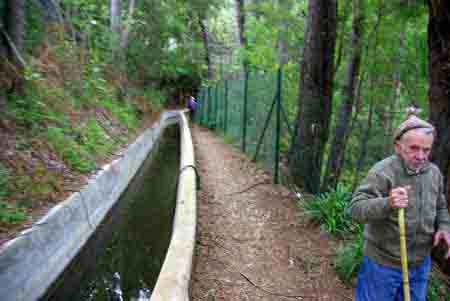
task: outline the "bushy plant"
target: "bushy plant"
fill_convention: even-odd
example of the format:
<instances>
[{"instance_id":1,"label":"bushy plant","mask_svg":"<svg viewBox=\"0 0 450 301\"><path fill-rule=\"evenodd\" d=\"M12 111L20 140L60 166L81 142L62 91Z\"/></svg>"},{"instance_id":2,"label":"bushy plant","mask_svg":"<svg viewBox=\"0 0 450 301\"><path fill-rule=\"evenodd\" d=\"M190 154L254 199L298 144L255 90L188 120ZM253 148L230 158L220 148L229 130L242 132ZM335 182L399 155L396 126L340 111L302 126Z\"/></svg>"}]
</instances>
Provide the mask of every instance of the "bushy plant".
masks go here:
<instances>
[{"instance_id":1,"label":"bushy plant","mask_svg":"<svg viewBox=\"0 0 450 301\"><path fill-rule=\"evenodd\" d=\"M9 179L9 171L4 166L0 164L0 223L8 225L20 223L26 219L26 212L21 208L12 205L7 203L8 202L3 201L4 197L9 193L7 188Z\"/></svg>"},{"instance_id":2,"label":"bushy plant","mask_svg":"<svg viewBox=\"0 0 450 301\"><path fill-rule=\"evenodd\" d=\"M354 278L359 270L362 261L363 255L363 243L362 226L359 225L356 227L357 231L355 237L348 241L346 243L343 247L338 250L337 255L335 262L335 269L338 275L343 282L348 285L351 285Z\"/></svg>"},{"instance_id":3,"label":"bushy plant","mask_svg":"<svg viewBox=\"0 0 450 301\"><path fill-rule=\"evenodd\" d=\"M86 149L92 154L103 154L107 153L111 151L113 147L111 138L107 135L103 128L99 126L98 122L94 119L90 119L82 131L84 135L83 143Z\"/></svg>"},{"instance_id":4,"label":"bushy plant","mask_svg":"<svg viewBox=\"0 0 450 301\"><path fill-rule=\"evenodd\" d=\"M128 130L135 131L138 126L139 121L138 120L135 105L128 103L120 103L116 101L109 99L103 99L99 104L110 112L114 117L118 119L120 123L128 128Z\"/></svg>"},{"instance_id":5,"label":"bushy plant","mask_svg":"<svg viewBox=\"0 0 450 301\"><path fill-rule=\"evenodd\" d=\"M0 166L0 202L7 194L7 188L9 177L9 172L1 163Z\"/></svg>"},{"instance_id":6,"label":"bushy plant","mask_svg":"<svg viewBox=\"0 0 450 301\"><path fill-rule=\"evenodd\" d=\"M450 285L449 281L445 279L447 277L439 275L441 274L441 273L433 268L430 274L429 280L428 283L427 300L430 301L447 301L449 296L450 296Z\"/></svg>"},{"instance_id":7,"label":"bushy plant","mask_svg":"<svg viewBox=\"0 0 450 301\"><path fill-rule=\"evenodd\" d=\"M8 225L12 225L20 223L26 220L27 215L25 210L19 207L17 207L2 201L0 201L0 223Z\"/></svg>"},{"instance_id":8,"label":"bushy plant","mask_svg":"<svg viewBox=\"0 0 450 301\"><path fill-rule=\"evenodd\" d=\"M342 185L338 185L336 188L328 192L323 193L312 199L307 201L301 201L300 205L304 210L307 216L308 216L315 222L321 225L323 229L331 234L335 235L339 234L344 235L344 234L354 232L354 226L349 215L346 210L351 200L351 191Z\"/></svg>"},{"instance_id":9,"label":"bushy plant","mask_svg":"<svg viewBox=\"0 0 450 301\"><path fill-rule=\"evenodd\" d=\"M82 146L75 142L73 138L66 136L64 132L64 129L60 128L50 127L47 131L47 138L50 144L54 149L55 152L59 155L62 160L75 170L82 172L89 172L95 169L95 164L90 155L88 151Z\"/></svg>"}]
</instances>

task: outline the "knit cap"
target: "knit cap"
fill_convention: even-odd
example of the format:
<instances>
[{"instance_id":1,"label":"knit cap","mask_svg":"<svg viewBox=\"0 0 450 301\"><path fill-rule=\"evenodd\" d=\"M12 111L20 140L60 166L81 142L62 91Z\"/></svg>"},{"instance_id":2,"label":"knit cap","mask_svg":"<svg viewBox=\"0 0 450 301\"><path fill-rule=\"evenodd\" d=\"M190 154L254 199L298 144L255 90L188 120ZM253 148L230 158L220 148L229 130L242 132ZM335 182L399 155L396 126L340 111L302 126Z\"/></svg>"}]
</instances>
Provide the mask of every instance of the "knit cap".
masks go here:
<instances>
[{"instance_id":1,"label":"knit cap","mask_svg":"<svg viewBox=\"0 0 450 301\"><path fill-rule=\"evenodd\" d=\"M397 129L395 130L393 138L394 142L398 141L402 136L402 135L411 130L420 128L424 128L429 129L434 132L434 127L429 123L421 119L414 115L409 115L405 121L401 123Z\"/></svg>"}]
</instances>

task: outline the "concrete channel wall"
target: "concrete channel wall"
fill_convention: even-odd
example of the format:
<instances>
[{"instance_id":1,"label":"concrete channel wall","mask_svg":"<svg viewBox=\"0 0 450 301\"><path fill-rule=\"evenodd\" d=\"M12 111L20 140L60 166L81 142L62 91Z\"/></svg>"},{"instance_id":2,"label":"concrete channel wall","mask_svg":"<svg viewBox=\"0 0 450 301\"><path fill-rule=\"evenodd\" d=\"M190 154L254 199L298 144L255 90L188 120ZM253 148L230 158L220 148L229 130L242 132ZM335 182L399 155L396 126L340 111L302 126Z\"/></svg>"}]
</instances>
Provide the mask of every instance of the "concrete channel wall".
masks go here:
<instances>
[{"instance_id":1,"label":"concrete channel wall","mask_svg":"<svg viewBox=\"0 0 450 301\"><path fill-rule=\"evenodd\" d=\"M36 300L41 297L76 255L118 199L153 148L155 144L169 125L178 124L181 132L181 167L194 164L191 137L186 117L181 111L164 112L158 123L146 131L121 154L120 158L105 166L89 180L88 184L80 191L73 194L67 199L53 208L31 228L23 232L16 238L3 245L0 249L0 297L1 301ZM194 168L185 168L180 175L177 196L177 204L172 238L163 268L155 290L156 296L150 300L188 300L188 289L195 239L196 207ZM156 297L166 295L166 289L171 297Z\"/></svg>"}]
</instances>

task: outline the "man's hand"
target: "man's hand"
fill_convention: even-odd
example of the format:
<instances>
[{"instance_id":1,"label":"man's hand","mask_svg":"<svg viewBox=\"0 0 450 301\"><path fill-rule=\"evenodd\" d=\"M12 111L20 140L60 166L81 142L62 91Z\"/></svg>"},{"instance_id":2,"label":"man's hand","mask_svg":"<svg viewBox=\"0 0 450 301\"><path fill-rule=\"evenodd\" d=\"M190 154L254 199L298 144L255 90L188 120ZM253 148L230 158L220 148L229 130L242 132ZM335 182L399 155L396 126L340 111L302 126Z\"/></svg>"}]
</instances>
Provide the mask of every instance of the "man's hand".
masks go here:
<instances>
[{"instance_id":1,"label":"man's hand","mask_svg":"<svg viewBox=\"0 0 450 301\"><path fill-rule=\"evenodd\" d=\"M448 252L447 250L446 259L450 258L450 233L446 231L440 230L434 234L434 238L433 247L436 247L439 243L440 241L444 241L447 246Z\"/></svg>"},{"instance_id":2,"label":"man's hand","mask_svg":"<svg viewBox=\"0 0 450 301\"><path fill-rule=\"evenodd\" d=\"M406 208L408 205L408 192L410 188L410 186L406 186L404 187L398 187L391 190L389 196L389 204L391 208Z\"/></svg>"}]
</instances>

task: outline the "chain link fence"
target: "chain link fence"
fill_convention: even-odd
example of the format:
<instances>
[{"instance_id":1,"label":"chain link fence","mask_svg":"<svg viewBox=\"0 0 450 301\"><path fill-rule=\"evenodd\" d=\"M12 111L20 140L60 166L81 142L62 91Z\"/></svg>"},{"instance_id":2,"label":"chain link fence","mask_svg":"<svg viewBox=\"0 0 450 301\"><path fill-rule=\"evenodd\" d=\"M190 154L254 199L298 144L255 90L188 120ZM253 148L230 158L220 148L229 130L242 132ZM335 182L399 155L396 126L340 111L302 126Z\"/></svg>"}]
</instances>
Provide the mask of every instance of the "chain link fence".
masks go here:
<instances>
[{"instance_id":1,"label":"chain link fence","mask_svg":"<svg viewBox=\"0 0 450 301\"><path fill-rule=\"evenodd\" d=\"M280 170L285 166L284 162L288 151L288 146L293 134L292 118L288 116L286 108L286 97L283 97L286 91L283 87L283 73L280 68L277 72L251 71L244 74L235 79L229 79L223 80L212 86L202 88L197 96L199 106L194 121L202 126L206 127L224 136L225 141L239 148L265 169L272 174L274 183L280 183L282 179L281 175L287 174Z\"/></svg>"}]
</instances>

